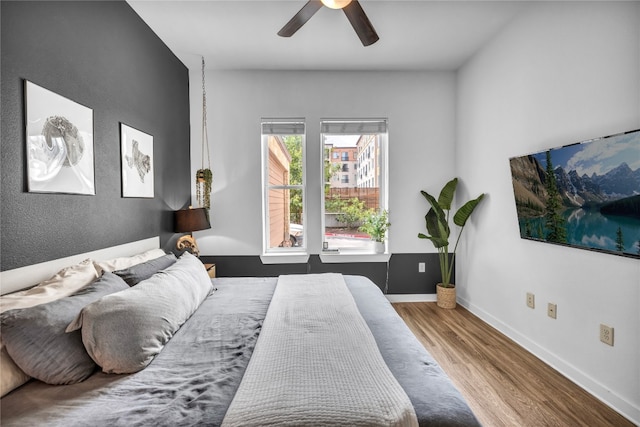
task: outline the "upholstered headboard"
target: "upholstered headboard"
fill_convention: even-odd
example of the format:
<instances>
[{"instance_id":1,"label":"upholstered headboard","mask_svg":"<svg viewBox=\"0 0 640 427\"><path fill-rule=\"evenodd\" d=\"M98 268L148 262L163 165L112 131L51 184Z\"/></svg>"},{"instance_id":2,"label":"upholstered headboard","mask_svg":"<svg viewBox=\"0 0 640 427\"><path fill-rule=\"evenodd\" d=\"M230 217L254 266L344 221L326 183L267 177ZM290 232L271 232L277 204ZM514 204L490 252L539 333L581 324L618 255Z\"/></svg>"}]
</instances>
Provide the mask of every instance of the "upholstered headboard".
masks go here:
<instances>
[{"instance_id":1,"label":"upholstered headboard","mask_svg":"<svg viewBox=\"0 0 640 427\"><path fill-rule=\"evenodd\" d=\"M154 237L111 247L58 259L6 271L0 272L0 293L2 295L13 292L33 286L38 283L49 278L55 274L61 269L72 264L78 263L88 258L96 260L101 260L125 256L129 256L149 250L159 248L160 243L159 236Z\"/></svg>"}]
</instances>

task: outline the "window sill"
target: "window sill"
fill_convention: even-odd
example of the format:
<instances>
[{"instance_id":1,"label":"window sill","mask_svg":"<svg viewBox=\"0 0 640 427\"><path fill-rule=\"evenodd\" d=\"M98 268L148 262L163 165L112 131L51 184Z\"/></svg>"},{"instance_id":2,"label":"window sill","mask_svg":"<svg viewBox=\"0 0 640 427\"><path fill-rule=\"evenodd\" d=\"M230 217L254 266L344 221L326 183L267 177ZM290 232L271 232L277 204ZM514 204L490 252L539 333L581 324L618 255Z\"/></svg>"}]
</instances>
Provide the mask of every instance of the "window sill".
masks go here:
<instances>
[{"instance_id":1,"label":"window sill","mask_svg":"<svg viewBox=\"0 0 640 427\"><path fill-rule=\"evenodd\" d=\"M292 253L269 253L260 255L261 262L264 264L294 264L307 263L309 258L309 254L305 252L296 252Z\"/></svg>"},{"instance_id":2,"label":"window sill","mask_svg":"<svg viewBox=\"0 0 640 427\"><path fill-rule=\"evenodd\" d=\"M392 254L388 253L355 252L354 252L323 252L319 255L322 262L325 263L356 263L379 262L388 262Z\"/></svg>"}]
</instances>

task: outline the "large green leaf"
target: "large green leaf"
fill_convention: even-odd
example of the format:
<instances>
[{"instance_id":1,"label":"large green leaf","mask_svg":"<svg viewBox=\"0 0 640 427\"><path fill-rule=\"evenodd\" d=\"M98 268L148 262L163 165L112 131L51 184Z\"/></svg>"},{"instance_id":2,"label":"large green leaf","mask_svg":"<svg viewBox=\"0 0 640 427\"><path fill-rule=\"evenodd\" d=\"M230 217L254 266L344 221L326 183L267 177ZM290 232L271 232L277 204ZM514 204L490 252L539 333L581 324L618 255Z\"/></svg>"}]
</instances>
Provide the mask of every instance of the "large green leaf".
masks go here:
<instances>
[{"instance_id":1,"label":"large green leaf","mask_svg":"<svg viewBox=\"0 0 640 427\"><path fill-rule=\"evenodd\" d=\"M428 193L424 191L421 191L421 193L426 200L430 203L431 207L431 209L435 211L435 213L441 221L446 223L446 215L438 202L433 196Z\"/></svg>"},{"instance_id":2,"label":"large green leaf","mask_svg":"<svg viewBox=\"0 0 640 427\"><path fill-rule=\"evenodd\" d=\"M484 193L477 198L469 201L462 206L458 210L455 214L453 219L455 224L461 227L464 227L468 219L471 215L476 207L485 195Z\"/></svg>"},{"instance_id":3,"label":"large green leaf","mask_svg":"<svg viewBox=\"0 0 640 427\"><path fill-rule=\"evenodd\" d=\"M422 190L421 193L426 200L430 203L431 207L425 216L426 229L430 235L424 235L424 238L431 240L435 247L438 248L448 246L448 239L450 234L450 230L445 212L443 210L436 199L432 195Z\"/></svg>"},{"instance_id":4,"label":"large green leaf","mask_svg":"<svg viewBox=\"0 0 640 427\"><path fill-rule=\"evenodd\" d=\"M448 239L450 232L449 226L444 218L438 216L434 209L430 209L425 217L425 221L427 230L430 235L425 237L430 239L436 248L447 246L449 244Z\"/></svg>"},{"instance_id":5,"label":"large green leaf","mask_svg":"<svg viewBox=\"0 0 640 427\"><path fill-rule=\"evenodd\" d=\"M443 210L450 210L451 208L458 181L458 179L454 178L446 184L441 191L438 199L438 203Z\"/></svg>"}]
</instances>

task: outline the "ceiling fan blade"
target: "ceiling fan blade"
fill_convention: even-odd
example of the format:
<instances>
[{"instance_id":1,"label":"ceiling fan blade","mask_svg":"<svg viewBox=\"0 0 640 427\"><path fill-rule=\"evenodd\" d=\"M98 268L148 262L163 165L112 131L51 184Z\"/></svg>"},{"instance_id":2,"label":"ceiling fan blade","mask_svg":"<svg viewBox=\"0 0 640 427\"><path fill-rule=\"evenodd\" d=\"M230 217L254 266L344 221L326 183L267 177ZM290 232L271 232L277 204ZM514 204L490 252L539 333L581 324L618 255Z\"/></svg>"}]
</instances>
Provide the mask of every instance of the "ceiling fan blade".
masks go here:
<instances>
[{"instance_id":1,"label":"ceiling fan blade","mask_svg":"<svg viewBox=\"0 0 640 427\"><path fill-rule=\"evenodd\" d=\"M364 46L368 46L379 40L379 37L360 4L357 0L353 0L348 5L343 8L344 12L361 41Z\"/></svg>"},{"instance_id":2,"label":"ceiling fan blade","mask_svg":"<svg viewBox=\"0 0 640 427\"><path fill-rule=\"evenodd\" d=\"M283 37L290 37L304 25L323 5L320 0L309 0L302 8L277 34Z\"/></svg>"}]
</instances>

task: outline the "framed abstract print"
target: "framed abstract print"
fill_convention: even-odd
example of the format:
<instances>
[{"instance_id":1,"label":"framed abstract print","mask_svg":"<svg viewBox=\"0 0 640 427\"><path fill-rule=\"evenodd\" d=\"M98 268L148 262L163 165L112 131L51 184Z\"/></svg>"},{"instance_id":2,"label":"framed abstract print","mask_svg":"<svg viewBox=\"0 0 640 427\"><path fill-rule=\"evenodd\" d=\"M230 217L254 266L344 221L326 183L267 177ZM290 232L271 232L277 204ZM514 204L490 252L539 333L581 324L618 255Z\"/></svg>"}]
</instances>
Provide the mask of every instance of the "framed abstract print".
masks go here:
<instances>
[{"instance_id":1,"label":"framed abstract print","mask_svg":"<svg viewBox=\"0 0 640 427\"><path fill-rule=\"evenodd\" d=\"M122 175L122 196L127 197L150 198L154 198L154 179L153 156L153 136L131 127L125 124L121 123L121 153Z\"/></svg>"},{"instance_id":2,"label":"framed abstract print","mask_svg":"<svg viewBox=\"0 0 640 427\"><path fill-rule=\"evenodd\" d=\"M59 193L95 195L94 168L93 110L44 88L25 80L26 120L26 150L28 191L39 193Z\"/></svg>"}]
</instances>

